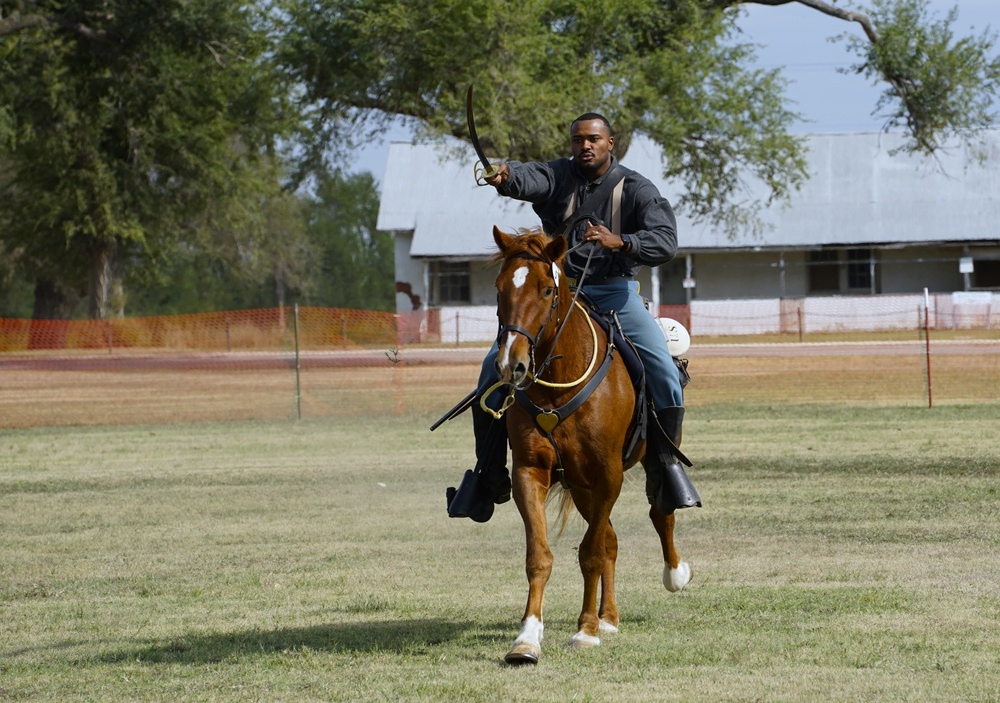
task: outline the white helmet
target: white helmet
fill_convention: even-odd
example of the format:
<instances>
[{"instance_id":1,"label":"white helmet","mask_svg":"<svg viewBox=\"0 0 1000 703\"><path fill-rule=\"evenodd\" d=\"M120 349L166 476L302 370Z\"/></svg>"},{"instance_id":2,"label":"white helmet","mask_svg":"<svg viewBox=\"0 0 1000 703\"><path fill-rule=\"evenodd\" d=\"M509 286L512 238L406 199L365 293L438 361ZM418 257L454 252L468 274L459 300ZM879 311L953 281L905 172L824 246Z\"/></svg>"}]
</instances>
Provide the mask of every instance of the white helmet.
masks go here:
<instances>
[{"instance_id":1,"label":"white helmet","mask_svg":"<svg viewBox=\"0 0 1000 703\"><path fill-rule=\"evenodd\" d=\"M674 319L662 317L656 319L665 336L670 354L675 358L685 353L690 348L690 335L684 326Z\"/></svg>"}]
</instances>

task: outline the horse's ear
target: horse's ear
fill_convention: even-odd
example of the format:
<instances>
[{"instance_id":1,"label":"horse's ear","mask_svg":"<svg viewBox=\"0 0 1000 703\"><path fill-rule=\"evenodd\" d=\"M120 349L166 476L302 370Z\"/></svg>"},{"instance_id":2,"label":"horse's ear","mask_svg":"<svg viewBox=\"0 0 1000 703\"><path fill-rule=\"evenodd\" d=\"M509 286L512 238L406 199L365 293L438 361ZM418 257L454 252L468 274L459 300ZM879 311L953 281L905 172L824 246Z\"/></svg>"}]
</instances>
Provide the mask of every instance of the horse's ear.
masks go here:
<instances>
[{"instance_id":1,"label":"horse's ear","mask_svg":"<svg viewBox=\"0 0 1000 703\"><path fill-rule=\"evenodd\" d=\"M499 229L498 226L494 225L493 232L494 239L501 252L504 253L515 239L514 235L508 234Z\"/></svg>"},{"instance_id":2,"label":"horse's ear","mask_svg":"<svg viewBox=\"0 0 1000 703\"><path fill-rule=\"evenodd\" d=\"M551 261L557 261L565 254L567 247L567 239L563 236L557 236L551 240L546 247L546 251Z\"/></svg>"}]
</instances>

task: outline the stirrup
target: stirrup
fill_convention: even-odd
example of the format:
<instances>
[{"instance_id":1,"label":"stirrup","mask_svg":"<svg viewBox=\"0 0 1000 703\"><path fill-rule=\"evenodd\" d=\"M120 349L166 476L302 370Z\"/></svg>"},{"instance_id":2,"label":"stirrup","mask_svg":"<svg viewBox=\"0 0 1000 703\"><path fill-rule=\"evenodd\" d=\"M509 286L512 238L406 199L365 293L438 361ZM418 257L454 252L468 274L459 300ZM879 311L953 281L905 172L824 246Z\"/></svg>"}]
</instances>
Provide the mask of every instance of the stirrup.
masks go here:
<instances>
[{"instance_id":1,"label":"stirrup","mask_svg":"<svg viewBox=\"0 0 1000 703\"><path fill-rule=\"evenodd\" d=\"M655 505L664 515L668 515L678 509L693 507L701 507L702 503L699 495L686 473L682 465L675 461L662 468L663 476L655 497Z\"/></svg>"},{"instance_id":2,"label":"stirrup","mask_svg":"<svg viewBox=\"0 0 1000 703\"><path fill-rule=\"evenodd\" d=\"M475 522L483 523L488 521L492 516L494 511L494 504L490 499L489 494L482 475L467 469L458 488L450 487L446 490L447 510L449 517L456 518L468 517Z\"/></svg>"}]
</instances>

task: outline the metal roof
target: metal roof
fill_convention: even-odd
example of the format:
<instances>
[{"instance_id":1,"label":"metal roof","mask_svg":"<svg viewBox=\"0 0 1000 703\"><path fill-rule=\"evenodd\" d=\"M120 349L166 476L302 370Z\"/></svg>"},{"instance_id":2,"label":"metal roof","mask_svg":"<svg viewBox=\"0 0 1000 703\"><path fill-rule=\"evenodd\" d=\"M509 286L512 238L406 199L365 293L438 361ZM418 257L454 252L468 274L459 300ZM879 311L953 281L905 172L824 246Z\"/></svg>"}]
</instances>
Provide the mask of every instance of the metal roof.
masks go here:
<instances>
[{"instance_id":1,"label":"metal roof","mask_svg":"<svg viewBox=\"0 0 1000 703\"><path fill-rule=\"evenodd\" d=\"M804 248L825 245L910 244L955 241L1000 240L1000 130L983 133L988 158L981 164L960 147L942 152L936 159L889 153L901 144L901 135L889 133L818 134L806 136L809 179L791 198L790 205L776 204L762 211L766 230L758 238L749 233L732 238L708 224L693 222L678 211L678 234L681 251L758 248ZM474 185L471 148L465 148L466 159L457 157L462 145L454 139L435 144L394 143L390 145L377 223L378 230L414 231L410 256L485 258L495 250L491 232L494 224L508 231L540 224L529 204L498 196L493 188ZM649 177L672 202L677 201L681 185L663 180L660 153L654 142L638 135L621 163ZM764 188L750 183L746 197L764 199Z\"/></svg>"}]
</instances>

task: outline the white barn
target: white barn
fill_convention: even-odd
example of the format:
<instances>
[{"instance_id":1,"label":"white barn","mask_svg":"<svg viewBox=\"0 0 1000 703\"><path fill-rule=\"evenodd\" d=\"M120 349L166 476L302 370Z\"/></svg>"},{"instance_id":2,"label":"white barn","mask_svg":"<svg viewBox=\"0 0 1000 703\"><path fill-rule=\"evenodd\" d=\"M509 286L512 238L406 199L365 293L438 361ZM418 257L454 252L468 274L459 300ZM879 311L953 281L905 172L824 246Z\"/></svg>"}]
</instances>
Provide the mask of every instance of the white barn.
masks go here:
<instances>
[{"instance_id":1,"label":"white barn","mask_svg":"<svg viewBox=\"0 0 1000 703\"><path fill-rule=\"evenodd\" d=\"M673 263L640 273L641 289L656 311L681 319L703 334L779 331L789 313L821 309L832 315L850 316L863 296L877 296L886 308L900 307L909 326L914 307L928 289L936 306L987 305L987 317L1000 314L1000 131L985 132L986 159L981 163L960 147L932 159L890 154L900 143L900 135L879 133L821 134L807 136L809 179L788 203L764 210L765 233L756 237L749 233L732 238L708 225L692 222L678 211L679 254ZM508 230L539 225L530 205L498 196L493 188L474 184L472 149L453 141L444 145L392 143L382 186L377 228L394 234L398 311L427 310L421 333L462 341L493 338L495 324L493 279L496 273L484 264L494 251L492 225ZM679 187L662 179L661 156L653 143L639 136L621 161L649 178L675 203ZM779 321L746 323L747 329L735 329L733 319L773 319ZM714 329L713 319L726 320L722 329Z\"/></svg>"}]
</instances>

